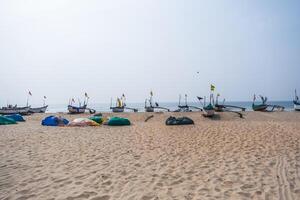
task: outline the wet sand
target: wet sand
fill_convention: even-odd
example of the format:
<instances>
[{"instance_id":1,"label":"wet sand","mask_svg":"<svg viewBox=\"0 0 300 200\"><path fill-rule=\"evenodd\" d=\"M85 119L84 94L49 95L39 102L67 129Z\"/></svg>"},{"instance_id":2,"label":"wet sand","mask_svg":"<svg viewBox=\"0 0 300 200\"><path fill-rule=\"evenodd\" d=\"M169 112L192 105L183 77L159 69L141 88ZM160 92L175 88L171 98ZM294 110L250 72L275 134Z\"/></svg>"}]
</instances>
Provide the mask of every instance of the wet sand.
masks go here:
<instances>
[{"instance_id":1,"label":"wet sand","mask_svg":"<svg viewBox=\"0 0 300 200\"><path fill-rule=\"evenodd\" d=\"M45 127L40 125L41 119L50 114L37 114L26 117L27 122L14 125L0 126L0 199L64 199L71 200L88 199L92 200L135 199L147 200L154 199L262 199L300 199L300 113L291 112L271 113L247 112L244 120L232 113L221 113L214 119L207 119L196 113L126 113L114 115L128 117L133 124L127 127ZM169 115L178 116L188 116L194 120L195 125L179 126L165 126L165 120ZM89 115L81 115L77 116L63 114L68 120ZM147 122L143 122L151 114L155 116Z\"/></svg>"}]
</instances>

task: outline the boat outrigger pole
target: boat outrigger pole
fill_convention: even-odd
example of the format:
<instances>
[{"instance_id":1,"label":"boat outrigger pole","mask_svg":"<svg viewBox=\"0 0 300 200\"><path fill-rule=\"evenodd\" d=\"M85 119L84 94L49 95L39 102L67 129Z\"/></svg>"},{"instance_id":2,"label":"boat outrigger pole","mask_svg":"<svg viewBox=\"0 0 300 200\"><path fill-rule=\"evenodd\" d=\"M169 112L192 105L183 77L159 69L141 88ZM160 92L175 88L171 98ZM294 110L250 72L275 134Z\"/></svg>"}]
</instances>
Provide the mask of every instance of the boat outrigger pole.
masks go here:
<instances>
[{"instance_id":1,"label":"boat outrigger pole","mask_svg":"<svg viewBox=\"0 0 300 200\"><path fill-rule=\"evenodd\" d=\"M217 112L221 112L226 110L223 109L230 108L240 109L241 111L245 111L246 109L246 108L238 106L230 105L225 105L224 102L225 104L225 99L224 99L222 104L218 104L218 99L220 95L221 94L217 94L216 98L216 102L215 107Z\"/></svg>"},{"instance_id":2,"label":"boat outrigger pole","mask_svg":"<svg viewBox=\"0 0 300 200\"><path fill-rule=\"evenodd\" d=\"M252 108L254 111L258 111L273 112L275 108L276 109L279 111L283 111L285 108L285 107L278 105L273 105L267 104L267 97L263 97L262 95L259 95L262 101L262 103L260 104L255 104L256 97L255 93L254 96L253 101ZM269 107L271 107L271 110L268 110Z\"/></svg>"}]
</instances>

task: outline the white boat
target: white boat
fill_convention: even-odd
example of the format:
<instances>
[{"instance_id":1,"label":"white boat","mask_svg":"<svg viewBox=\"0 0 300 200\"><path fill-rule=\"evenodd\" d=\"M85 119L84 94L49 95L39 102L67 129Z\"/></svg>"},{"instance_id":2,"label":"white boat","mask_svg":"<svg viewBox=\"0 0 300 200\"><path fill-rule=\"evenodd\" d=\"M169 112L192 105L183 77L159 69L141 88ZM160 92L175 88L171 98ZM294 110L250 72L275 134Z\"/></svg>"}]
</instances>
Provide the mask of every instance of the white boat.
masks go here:
<instances>
[{"instance_id":1,"label":"white boat","mask_svg":"<svg viewBox=\"0 0 300 200\"><path fill-rule=\"evenodd\" d=\"M18 107L14 106L16 107L2 107L0 110L0 114L4 114L2 115L9 114L18 114L25 115L29 113L30 107Z\"/></svg>"},{"instance_id":2,"label":"white boat","mask_svg":"<svg viewBox=\"0 0 300 200\"><path fill-rule=\"evenodd\" d=\"M31 108L30 107L29 112L34 113L45 113L46 109L47 111L48 105L45 106L41 107Z\"/></svg>"},{"instance_id":3,"label":"white boat","mask_svg":"<svg viewBox=\"0 0 300 200\"><path fill-rule=\"evenodd\" d=\"M300 102L295 103L294 101L294 110L296 111L300 111Z\"/></svg>"}]
</instances>

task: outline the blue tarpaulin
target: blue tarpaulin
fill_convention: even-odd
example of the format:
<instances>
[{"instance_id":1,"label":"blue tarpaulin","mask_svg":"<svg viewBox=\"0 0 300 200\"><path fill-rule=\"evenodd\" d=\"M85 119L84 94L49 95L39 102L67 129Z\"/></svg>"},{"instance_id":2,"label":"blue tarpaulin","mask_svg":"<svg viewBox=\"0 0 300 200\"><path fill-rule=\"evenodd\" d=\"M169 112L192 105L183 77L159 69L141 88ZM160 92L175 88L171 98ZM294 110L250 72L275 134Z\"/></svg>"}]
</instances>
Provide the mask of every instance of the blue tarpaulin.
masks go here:
<instances>
[{"instance_id":1,"label":"blue tarpaulin","mask_svg":"<svg viewBox=\"0 0 300 200\"><path fill-rule=\"evenodd\" d=\"M10 115L5 115L6 118L9 118L19 122L24 122L25 121L23 117L19 114L12 114Z\"/></svg>"},{"instance_id":2,"label":"blue tarpaulin","mask_svg":"<svg viewBox=\"0 0 300 200\"><path fill-rule=\"evenodd\" d=\"M68 120L60 117L53 116L50 116L46 117L44 120L43 119L41 124L44 126L61 126L66 125L70 122Z\"/></svg>"}]
</instances>

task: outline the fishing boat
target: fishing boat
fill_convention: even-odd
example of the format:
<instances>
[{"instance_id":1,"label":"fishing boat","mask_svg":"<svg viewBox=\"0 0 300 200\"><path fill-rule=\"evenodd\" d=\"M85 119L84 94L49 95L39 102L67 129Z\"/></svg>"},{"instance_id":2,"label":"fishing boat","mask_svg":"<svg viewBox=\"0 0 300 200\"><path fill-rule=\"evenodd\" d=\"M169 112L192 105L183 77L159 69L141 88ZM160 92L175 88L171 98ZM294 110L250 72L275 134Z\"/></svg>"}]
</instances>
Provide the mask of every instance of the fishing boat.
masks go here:
<instances>
[{"instance_id":1,"label":"fishing boat","mask_svg":"<svg viewBox=\"0 0 300 200\"><path fill-rule=\"evenodd\" d=\"M294 105L294 110L296 111L300 111L300 103L299 98L297 94L297 92L295 89L295 97L293 101Z\"/></svg>"},{"instance_id":2,"label":"fishing boat","mask_svg":"<svg viewBox=\"0 0 300 200\"><path fill-rule=\"evenodd\" d=\"M212 104L211 103L206 106L204 108L203 106L203 110L204 114L202 114L206 117L213 117L215 113L215 110Z\"/></svg>"},{"instance_id":3,"label":"fishing boat","mask_svg":"<svg viewBox=\"0 0 300 200\"><path fill-rule=\"evenodd\" d=\"M68 108L69 114L80 114L84 113L87 107L86 103L85 105L81 106L78 106L68 105Z\"/></svg>"},{"instance_id":4,"label":"fishing boat","mask_svg":"<svg viewBox=\"0 0 300 200\"><path fill-rule=\"evenodd\" d=\"M203 116L206 117L213 117L215 114L215 109L213 105L215 103L211 102L213 101L213 94L210 94L210 102L206 107L206 97L202 98L203 97L197 97L201 104L203 105L203 109L202 107L203 112ZM202 100L204 99L204 103L202 104Z\"/></svg>"},{"instance_id":5,"label":"fishing boat","mask_svg":"<svg viewBox=\"0 0 300 200\"><path fill-rule=\"evenodd\" d=\"M113 112L117 113L124 112L125 104L122 100L122 96L121 98L117 98L116 102L116 106L112 106L112 98L111 100L111 104L110 108L112 111Z\"/></svg>"},{"instance_id":6,"label":"fishing boat","mask_svg":"<svg viewBox=\"0 0 300 200\"><path fill-rule=\"evenodd\" d=\"M0 114L6 115L7 114L14 114L27 115L31 112L29 112L30 108L29 106L23 107L17 107L17 105L15 106L7 105L9 106L0 108Z\"/></svg>"},{"instance_id":7,"label":"fishing boat","mask_svg":"<svg viewBox=\"0 0 300 200\"><path fill-rule=\"evenodd\" d=\"M69 103L67 108L69 112L69 114L80 114L85 113L86 110L88 110L90 114L94 114L96 111L96 110L89 108L87 108L88 101L89 99L89 97L86 92L85 95L83 106L82 104L81 106L81 102L79 98L78 100L79 104L79 106L74 106L71 104L76 102L75 101L73 98L69 100Z\"/></svg>"},{"instance_id":8,"label":"fishing boat","mask_svg":"<svg viewBox=\"0 0 300 200\"><path fill-rule=\"evenodd\" d=\"M179 95L179 100L178 109L173 112L192 112L194 110L198 110L202 111L202 108L201 108L194 106L188 105L187 100L187 94L185 94L185 105L182 105L181 102L181 95Z\"/></svg>"},{"instance_id":9,"label":"fishing boat","mask_svg":"<svg viewBox=\"0 0 300 200\"><path fill-rule=\"evenodd\" d=\"M220 94L217 94L216 98L216 102L214 106L216 112L232 111L229 109L238 109L242 111L245 111L246 109L246 108L238 106L228 105L225 104L225 100L224 98L222 104L219 104L219 98Z\"/></svg>"},{"instance_id":10,"label":"fishing boat","mask_svg":"<svg viewBox=\"0 0 300 200\"><path fill-rule=\"evenodd\" d=\"M48 105L45 105L45 106L33 108L30 107L29 112L34 113L45 113L46 109L47 111Z\"/></svg>"},{"instance_id":11,"label":"fishing boat","mask_svg":"<svg viewBox=\"0 0 300 200\"><path fill-rule=\"evenodd\" d=\"M29 98L33 95L30 90L28 93L27 99L27 103L26 104L29 108L30 107L29 112L32 113L45 113L48 107L49 106L45 104L46 96L43 97L43 106L39 107L32 108L31 106L29 106Z\"/></svg>"},{"instance_id":12,"label":"fishing boat","mask_svg":"<svg viewBox=\"0 0 300 200\"><path fill-rule=\"evenodd\" d=\"M145 112L153 112L156 110L154 109L164 110L168 112L170 111L169 109L164 107L160 107L158 103L156 101L155 103L155 107L153 104L153 93L151 90L150 94L150 98L149 99L145 99L145 104L144 109L145 107Z\"/></svg>"},{"instance_id":13,"label":"fishing boat","mask_svg":"<svg viewBox=\"0 0 300 200\"><path fill-rule=\"evenodd\" d=\"M111 98L111 103L110 108L112 111L113 112L117 113L124 112L125 109L130 110L132 110L134 112L138 112L138 109L134 108L131 108L126 105L125 101L126 99L124 94L119 98L117 98L116 102L116 106L112 106L112 100Z\"/></svg>"},{"instance_id":14,"label":"fishing boat","mask_svg":"<svg viewBox=\"0 0 300 200\"><path fill-rule=\"evenodd\" d=\"M284 109L284 107L279 105L271 105L267 104L267 97L263 97L262 95L259 95L262 101L262 103L260 104L255 104L256 96L255 94L254 96L252 105L252 109L255 111L269 112L273 112L276 108L279 111L283 111ZM271 108L269 111L268 108Z\"/></svg>"}]
</instances>

